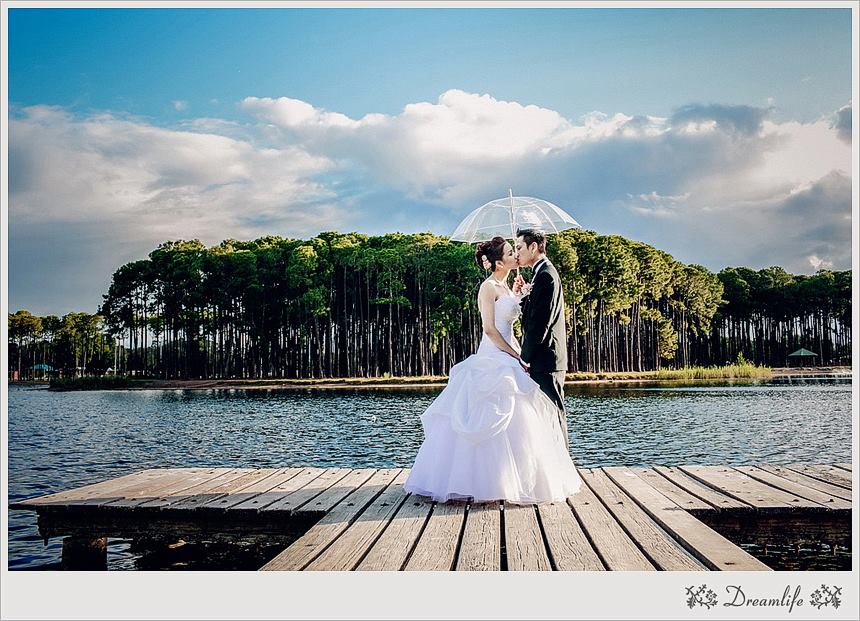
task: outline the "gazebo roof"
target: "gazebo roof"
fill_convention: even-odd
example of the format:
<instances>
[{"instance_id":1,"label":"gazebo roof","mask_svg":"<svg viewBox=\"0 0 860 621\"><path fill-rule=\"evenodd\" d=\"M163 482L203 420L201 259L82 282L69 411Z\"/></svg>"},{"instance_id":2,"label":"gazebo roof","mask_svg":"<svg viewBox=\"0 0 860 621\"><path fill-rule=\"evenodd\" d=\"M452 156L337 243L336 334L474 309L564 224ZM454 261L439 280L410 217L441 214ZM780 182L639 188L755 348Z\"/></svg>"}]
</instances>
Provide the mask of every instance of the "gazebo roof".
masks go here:
<instances>
[{"instance_id":1,"label":"gazebo roof","mask_svg":"<svg viewBox=\"0 0 860 621\"><path fill-rule=\"evenodd\" d=\"M791 356L818 356L815 353L803 348L801 348L796 351L788 355Z\"/></svg>"}]
</instances>

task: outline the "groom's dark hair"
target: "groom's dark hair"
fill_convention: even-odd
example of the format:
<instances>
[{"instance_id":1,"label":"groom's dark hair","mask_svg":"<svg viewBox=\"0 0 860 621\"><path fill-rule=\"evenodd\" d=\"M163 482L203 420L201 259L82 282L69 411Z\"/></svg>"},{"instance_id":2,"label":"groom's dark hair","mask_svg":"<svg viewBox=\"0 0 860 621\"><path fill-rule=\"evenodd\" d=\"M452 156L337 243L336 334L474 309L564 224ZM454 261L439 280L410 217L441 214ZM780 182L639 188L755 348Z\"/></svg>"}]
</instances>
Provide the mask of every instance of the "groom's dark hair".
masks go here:
<instances>
[{"instance_id":1,"label":"groom's dark hair","mask_svg":"<svg viewBox=\"0 0 860 621\"><path fill-rule=\"evenodd\" d=\"M518 229L516 235L518 237L522 236L526 245L529 246L533 243L537 243L539 253L546 253L546 235L541 231L536 229L528 228L526 229Z\"/></svg>"}]
</instances>

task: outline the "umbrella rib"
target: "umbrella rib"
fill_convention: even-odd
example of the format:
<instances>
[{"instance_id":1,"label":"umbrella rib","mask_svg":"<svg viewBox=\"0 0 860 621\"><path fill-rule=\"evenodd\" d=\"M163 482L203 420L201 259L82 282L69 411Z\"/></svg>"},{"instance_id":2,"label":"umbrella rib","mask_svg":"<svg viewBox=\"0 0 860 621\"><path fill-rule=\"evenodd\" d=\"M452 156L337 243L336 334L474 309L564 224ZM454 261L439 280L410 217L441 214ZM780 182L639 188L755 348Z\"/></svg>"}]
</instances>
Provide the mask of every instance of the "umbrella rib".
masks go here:
<instances>
[{"instance_id":1,"label":"umbrella rib","mask_svg":"<svg viewBox=\"0 0 860 621\"><path fill-rule=\"evenodd\" d=\"M535 207L539 210L540 210L543 215L547 220L548 223L553 227L554 231L552 232L557 233L558 233L558 229L557 228L553 223L552 221L540 205L536 204L534 204L534 208Z\"/></svg>"},{"instance_id":2,"label":"umbrella rib","mask_svg":"<svg viewBox=\"0 0 860 621\"><path fill-rule=\"evenodd\" d=\"M465 221L460 224L454 232L455 234L459 230L463 229L464 233L468 230L469 225L477 218L482 208L479 208L474 210L467 216ZM455 236L452 233L451 237Z\"/></svg>"},{"instance_id":3,"label":"umbrella rib","mask_svg":"<svg viewBox=\"0 0 860 621\"><path fill-rule=\"evenodd\" d=\"M480 214L480 208L475 210L467 217L468 219L467 223L464 223L463 227L466 228L472 224L477 218Z\"/></svg>"},{"instance_id":4,"label":"umbrella rib","mask_svg":"<svg viewBox=\"0 0 860 621\"><path fill-rule=\"evenodd\" d=\"M481 227L477 227L473 230L477 231L489 229L500 228L501 226L505 226L507 225L494 224Z\"/></svg>"}]
</instances>

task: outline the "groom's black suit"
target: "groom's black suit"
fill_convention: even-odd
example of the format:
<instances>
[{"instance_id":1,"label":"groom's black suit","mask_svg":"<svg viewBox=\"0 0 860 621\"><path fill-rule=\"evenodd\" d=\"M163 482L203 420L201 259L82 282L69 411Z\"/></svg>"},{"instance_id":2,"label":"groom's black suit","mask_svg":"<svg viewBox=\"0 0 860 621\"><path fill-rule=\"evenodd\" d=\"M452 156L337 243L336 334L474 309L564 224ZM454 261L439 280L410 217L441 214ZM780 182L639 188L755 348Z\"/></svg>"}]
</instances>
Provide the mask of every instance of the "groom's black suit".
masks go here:
<instances>
[{"instance_id":1,"label":"groom's black suit","mask_svg":"<svg viewBox=\"0 0 860 621\"><path fill-rule=\"evenodd\" d=\"M529 373L542 390L556 405L562 432L565 442L569 447L568 429L563 399L564 395L563 388L565 375L567 368L567 343L564 312L564 303L560 278L556 269L548 259L544 258L535 265L531 292L521 302L522 312L521 323L523 331L523 338L520 357L529 365Z\"/></svg>"}]
</instances>

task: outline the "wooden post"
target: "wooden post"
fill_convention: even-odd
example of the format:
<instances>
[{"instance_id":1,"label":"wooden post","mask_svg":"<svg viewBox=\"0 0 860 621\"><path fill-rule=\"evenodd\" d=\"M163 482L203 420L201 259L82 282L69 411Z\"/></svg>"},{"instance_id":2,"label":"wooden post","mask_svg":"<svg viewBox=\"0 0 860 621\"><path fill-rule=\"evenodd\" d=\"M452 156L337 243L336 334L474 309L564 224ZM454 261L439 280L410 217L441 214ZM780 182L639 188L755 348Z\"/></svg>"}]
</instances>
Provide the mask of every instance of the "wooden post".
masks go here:
<instances>
[{"instance_id":1,"label":"wooden post","mask_svg":"<svg viewBox=\"0 0 860 621\"><path fill-rule=\"evenodd\" d=\"M107 570L107 537L91 538L76 536L63 538L61 566L63 570Z\"/></svg>"}]
</instances>

